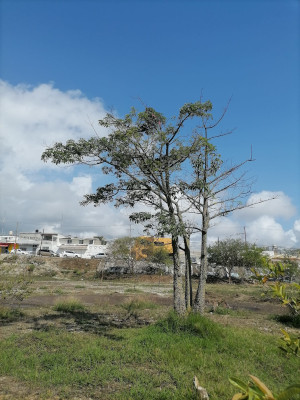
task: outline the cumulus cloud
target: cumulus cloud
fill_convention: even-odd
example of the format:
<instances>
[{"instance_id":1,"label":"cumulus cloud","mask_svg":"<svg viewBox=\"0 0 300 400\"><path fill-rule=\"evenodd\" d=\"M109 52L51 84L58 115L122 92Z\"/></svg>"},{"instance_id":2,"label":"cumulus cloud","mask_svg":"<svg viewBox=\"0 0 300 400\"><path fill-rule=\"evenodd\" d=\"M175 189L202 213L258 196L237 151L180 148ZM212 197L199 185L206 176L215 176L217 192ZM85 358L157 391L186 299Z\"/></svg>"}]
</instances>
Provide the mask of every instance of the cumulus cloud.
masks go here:
<instances>
[{"instance_id":1,"label":"cumulus cloud","mask_svg":"<svg viewBox=\"0 0 300 400\"><path fill-rule=\"evenodd\" d=\"M82 199L84 194L92 192L92 185L97 183L92 175L92 169L88 174L76 169L58 167L50 163L45 164L41 159L41 155L45 148L52 145L58 141L64 142L69 139L87 138L94 134L94 128L99 136L106 134L103 128L98 127L98 120L104 116L106 112L102 101L98 98L89 100L79 90L63 92L56 88L51 84L44 84L34 87L23 85L14 86L0 80L0 96L1 100L0 109L1 128L0 185L0 217L1 231L5 233L10 230L14 230L18 222L19 231L31 231L35 229L43 229L47 231L55 231L67 234L99 234L112 237L130 233L128 216L108 205L96 208L92 206L82 207L78 204ZM97 179L101 178L101 173L97 173Z\"/></svg>"},{"instance_id":2,"label":"cumulus cloud","mask_svg":"<svg viewBox=\"0 0 300 400\"><path fill-rule=\"evenodd\" d=\"M2 147L1 166L6 173L12 169L23 172L30 172L45 168L56 168L50 164L46 165L41 160L41 154L44 149L58 141L64 142L68 139L77 139L91 136L92 132L91 124L97 127L97 122L106 112L100 99L89 100L79 91L71 91L63 92L55 88L50 84L44 84L34 87L23 85L13 86L6 82L0 80L0 96L1 100L0 107L1 128L4 146ZM97 128L100 135L105 132Z\"/></svg>"},{"instance_id":3,"label":"cumulus cloud","mask_svg":"<svg viewBox=\"0 0 300 400\"><path fill-rule=\"evenodd\" d=\"M214 221L209 232L209 243L228 238L238 238L262 246L267 246L276 245L286 247L300 246L300 220L296 220L290 227L288 222L284 225L279 221L280 219L289 220L294 216L297 211L296 207L292 203L290 198L282 192L261 191L263 192L252 194L246 204L260 203L235 212L231 216L219 218ZM259 203L260 200L268 200L267 202Z\"/></svg>"},{"instance_id":4,"label":"cumulus cloud","mask_svg":"<svg viewBox=\"0 0 300 400\"><path fill-rule=\"evenodd\" d=\"M72 168L41 162L41 155L45 148L59 141L64 142L69 139L89 138L96 128L98 136L105 135L106 131L98 126L98 120L106 114L103 102L99 98L89 99L78 90L62 92L51 84L43 84L33 87L26 85L13 85L0 80L0 111L1 127L0 166L0 228L3 233L16 229L17 222L19 231L30 232L36 229L67 234L76 234L81 236L100 235L110 238L128 235L142 235L142 226L130 225L128 216L131 210L116 209L110 204L94 207L90 205L83 207L79 205L84 194L92 192L102 178L101 172L98 168L92 169ZM297 210L287 195L281 191L275 192L263 191L249 196L248 204L275 197L276 199L239 211L226 218L219 218L214 221L209 233L209 242L228 237L242 237L246 231L248 241L269 245L300 246L300 218L288 225ZM200 244L200 235L194 235L192 243ZM140 204L136 209L140 211L144 209ZM285 227L279 219L286 220ZM196 223L202 219L194 217Z\"/></svg>"},{"instance_id":5,"label":"cumulus cloud","mask_svg":"<svg viewBox=\"0 0 300 400\"><path fill-rule=\"evenodd\" d=\"M296 214L296 208L291 202L290 198L281 191L276 192L266 191L261 191L263 192L251 194L246 204L250 207L244 209L239 212L239 215L244 217L246 219L251 220L258 217L262 215L268 215L274 217L280 217L288 219ZM255 204L252 207L251 204Z\"/></svg>"}]
</instances>

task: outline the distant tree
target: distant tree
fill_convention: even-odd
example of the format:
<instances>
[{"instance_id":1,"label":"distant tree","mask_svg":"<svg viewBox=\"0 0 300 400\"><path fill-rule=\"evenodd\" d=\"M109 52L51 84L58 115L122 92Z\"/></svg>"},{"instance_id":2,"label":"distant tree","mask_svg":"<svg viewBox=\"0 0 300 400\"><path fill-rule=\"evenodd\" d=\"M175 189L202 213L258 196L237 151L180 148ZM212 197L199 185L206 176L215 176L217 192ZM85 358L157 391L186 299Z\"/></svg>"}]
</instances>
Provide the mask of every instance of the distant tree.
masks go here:
<instances>
[{"instance_id":1,"label":"distant tree","mask_svg":"<svg viewBox=\"0 0 300 400\"><path fill-rule=\"evenodd\" d=\"M132 271L136 260L135 253L134 255L133 248L135 244L135 238L134 238L127 236L125 237L119 238L110 243L108 247L108 254L117 259L121 259L127 263L128 266Z\"/></svg>"},{"instance_id":2,"label":"distant tree","mask_svg":"<svg viewBox=\"0 0 300 400\"><path fill-rule=\"evenodd\" d=\"M153 252L150 257L150 261L157 264L161 264L170 265L172 262L168 251L163 247L154 247Z\"/></svg>"},{"instance_id":3,"label":"distant tree","mask_svg":"<svg viewBox=\"0 0 300 400\"><path fill-rule=\"evenodd\" d=\"M283 262L285 269L285 278L286 276L289 280L291 282L296 279L300 280L299 279L300 275L300 269L298 263L294 260L290 256L286 255L283 260Z\"/></svg>"},{"instance_id":4,"label":"distant tree","mask_svg":"<svg viewBox=\"0 0 300 400\"><path fill-rule=\"evenodd\" d=\"M263 265L263 257L261 253L261 249L256 247L254 244L246 244L239 239L225 239L227 240L220 241L208 247L208 262L213 263L224 268L230 284L233 270L236 267L243 267L249 269L256 266L257 267Z\"/></svg>"}]
</instances>

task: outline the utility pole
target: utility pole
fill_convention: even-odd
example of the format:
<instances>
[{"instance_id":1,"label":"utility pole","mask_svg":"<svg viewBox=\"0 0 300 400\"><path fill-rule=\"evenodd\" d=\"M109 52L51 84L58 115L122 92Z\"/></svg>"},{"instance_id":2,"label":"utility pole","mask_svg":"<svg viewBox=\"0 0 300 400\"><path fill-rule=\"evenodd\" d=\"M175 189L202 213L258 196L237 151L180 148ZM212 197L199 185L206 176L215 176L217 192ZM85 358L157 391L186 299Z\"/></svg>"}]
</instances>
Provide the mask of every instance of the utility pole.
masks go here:
<instances>
[{"instance_id":1,"label":"utility pole","mask_svg":"<svg viewBox=\"0 0 300 400\"><path fill-rule=\"evenodd\" d=\"M14 246L14 250L16 250L16 243L18 231L18 223L19 225L18 221L16 225L15 239Z\"/></svg>"},{"instance_id":2,"label":"utility pole","mask_svg":"<svg viewBox=\"0 0 300 400\"><path fill-rule=\"evenodd\" d=\"M244 236L245 246L247 243L247 239L246 232L246 228L244 225Z\"/></svg>"}]
</instances>

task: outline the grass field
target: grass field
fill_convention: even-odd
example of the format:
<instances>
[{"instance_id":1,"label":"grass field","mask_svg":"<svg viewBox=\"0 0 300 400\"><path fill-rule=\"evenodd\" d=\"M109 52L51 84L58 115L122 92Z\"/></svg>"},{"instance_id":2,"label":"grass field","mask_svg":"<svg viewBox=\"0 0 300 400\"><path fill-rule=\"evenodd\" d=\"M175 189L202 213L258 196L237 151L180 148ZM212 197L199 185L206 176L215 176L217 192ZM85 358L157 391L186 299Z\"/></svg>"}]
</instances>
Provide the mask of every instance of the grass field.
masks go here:
<instances>
[{"instance_id":1,"label":"grass field","mask_svg":"<svg viewBox=\"0 0 300 400\"><path fill-rule=\"evenodd\" d=\"M256 375L276 393L290 384L299 382L300 358L286 356L279 348L280 327L296 333L297 328L284 325L276 321L274 316L285 312L280 305L260 297L261 287L251 285L207 285L207 312L204 318L191 314L185 319L177 318L172 312L172 285L170 279L138 278L109 281L82 280L75 278L69 280L37 279L33 281L34 291L21 304L17 310L10 304L3 305L0 314L1 329L0 334L0 399L10 400L27 399L83 399L196 399L192 377L197 376L201 385L207 389L211 400L230 400L236 391L227 378L234 376L246 381L249 374Z\"/></svg>"}]
</instances>

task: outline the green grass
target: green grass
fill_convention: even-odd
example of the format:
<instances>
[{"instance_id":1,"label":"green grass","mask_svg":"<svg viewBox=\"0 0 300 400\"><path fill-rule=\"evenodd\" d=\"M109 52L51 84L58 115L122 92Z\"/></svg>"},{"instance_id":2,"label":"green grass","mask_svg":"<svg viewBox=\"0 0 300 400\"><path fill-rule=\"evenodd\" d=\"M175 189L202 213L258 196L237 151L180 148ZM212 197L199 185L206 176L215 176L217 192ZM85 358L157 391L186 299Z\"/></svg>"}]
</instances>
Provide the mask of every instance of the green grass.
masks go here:
<instances>
[{"instance_id":1,"label":"green grass","mask_svg":"<svg viewBox=\"0 0 300 400\"><path fill-rule=\"evenodd\" d=\"M94 398L127 400L154 399L195 399L192 382L194 375L198 377L200 384L208 390L211 400L229 400L236 391L228 382L229 377L234 376L247 381L249 373L257 376L271 389L275 392L297 381L300 364L296 357L287 359L278 348L278 338L266 333L260 333L252 329L224 327L206 318L191 314L186 318L180 318L172 313L167 317L153 325L141 328L112 329L105 335L82 333L71 333L55 330L34 332L23 335L15 335L0 341L0 374L13 377L46 391L68 394L69 398L74 398L74 393Z\"/></svg>"},{"instance_id":2,"label":"green grass","mask_svg":"<svg viewBox=\"0 0 300 400\"><path fill-rule=\"evenodd\" d=\"M86 311L86 309L84 305L78 301L74 299L70 300L62 301L56 303L53 308L56 311L67 313L71 313L82 312Z\"/></svg>"},{"instance_id":3,"label":"green grass","mask_svg":"<svg viewBox=\"0 0 300 400\"><path fill-rule=\"evenodd\" d=\"M239 317L244 317L248 315L250 313L246 311L236 310L220 306L218 306L214 311L215 314L222 315L229 315Z\"/></svg>"},{"instance_id":4,"label":"green grass","mask_svg":"<svg viewBox=\"0 0 300 400\"><path fill-rule=\"evenodd\" d=\"M133 312L138 310L153 309L157 308L158 307L155 303L138 299L134 299L121 305L121 307L127 311L128 312Z\"/></svg>"},{"instance_id":5,"label":"green grass","mask_svg":"<svg viewBox=\"0 0 300 400\"><path fill-rule=\"evenodd\" d=\"M3 307L4 306L0 306L0 321L2 320L8 322L16 321L24 316L24 313L18 309Z\"/></svg>"}]
</instances>

